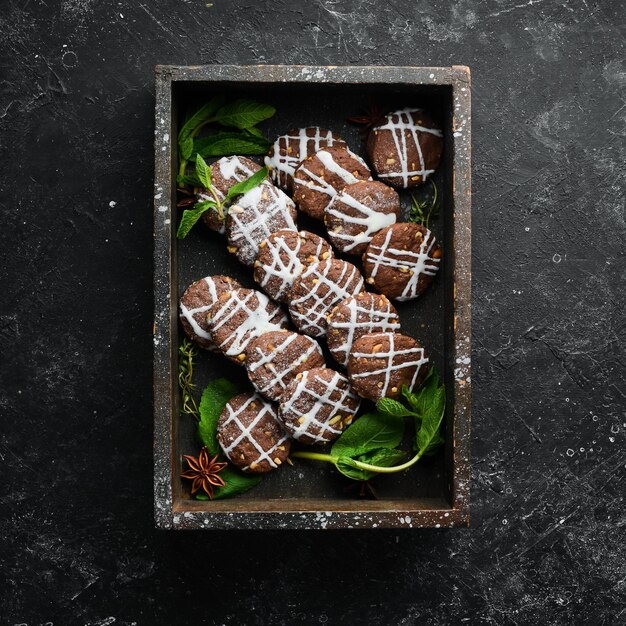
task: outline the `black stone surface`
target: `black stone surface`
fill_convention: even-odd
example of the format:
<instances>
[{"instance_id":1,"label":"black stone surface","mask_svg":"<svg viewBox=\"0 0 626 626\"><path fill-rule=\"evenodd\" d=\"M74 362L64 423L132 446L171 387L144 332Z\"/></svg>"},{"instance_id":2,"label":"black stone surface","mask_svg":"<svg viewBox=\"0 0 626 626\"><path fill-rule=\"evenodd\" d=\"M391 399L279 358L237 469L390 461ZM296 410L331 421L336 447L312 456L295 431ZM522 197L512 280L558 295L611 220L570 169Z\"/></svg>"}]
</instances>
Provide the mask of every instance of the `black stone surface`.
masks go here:
<instances>
[{"instance_id":1,"label":"black stone surface","mask_svg":"<svg viewBox=\"0 0 626 626\"><path fill-rule=\"evenodd\" d=\"M0 9L0 191L2 251L0 333L1 364L0 517L0 621L10 625L251 624L620 624L625 622L624 477L625 473L624 268L624 14L621 2L488 0L448 2L217 1L99 2L92 0L8 1ZM472 528L446 531L166 533L153 530L151 430L151 247L153 67L156 63L468 64L473 70L474 190L474 386Z\"/></svg>"}]
</instances>

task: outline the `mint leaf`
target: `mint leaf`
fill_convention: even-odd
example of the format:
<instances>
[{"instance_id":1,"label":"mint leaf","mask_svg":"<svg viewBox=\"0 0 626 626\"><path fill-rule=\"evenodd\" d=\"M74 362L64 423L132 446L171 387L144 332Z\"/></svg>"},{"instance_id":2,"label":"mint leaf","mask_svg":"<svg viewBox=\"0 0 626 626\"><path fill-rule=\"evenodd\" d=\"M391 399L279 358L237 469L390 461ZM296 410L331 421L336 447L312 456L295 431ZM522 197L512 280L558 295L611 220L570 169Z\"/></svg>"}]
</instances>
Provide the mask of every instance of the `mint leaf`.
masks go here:
<instances>
[{"instance_id":1,"label":"mint leaf","mask_svg":"<svg viewBox=\"0 0 626 626\"><path fill-rule=\"evenodd\" d=\"M199 154L196 159L196 163L195 167L196 175L202 186L207 189L210 189L212 185L211 180L211 169Z\"/></svg>"},{"instance_id":2,"label":"mint leaf","mask_svg":"<svg viewBox=\"0 0 626 626\"><path fill-rule=\"evenodd\" d=\"M260 138L264 138L263 132L258 128L254 127L250 127L245 129L245 132L251 135L253 135ZM267 141L269 142L267 143L271 145L271 142Z\"/></svg>"},{"instance_id":3,"label":"mint leaf","mask_svg":"<svg viewBox=\"0 0 626 626\"><path fill-rule=\"evenodd\" d=\"M192 137L187 137L179 142L180 159L185 160L189 160L193 152L194 145L194 141Z\"/></svg>"},{"instance_id":4,"label":"mint leaf","mask_svg":"<svg viewBox=\"0 0 626 626\"><path fill-rule=\"evenodd\" d=\"M177 175L177 183L179 186L190 185L194 187L200 186L200 182L195 174L191 175Z\"/></svg>"},{"instance_id":5,"label":"mint leaf","mask_svg":"<svg viewBox=\"0 0 626 626\"><path fill-rule=\"evenodd\" d=\"M223 202L224 203L230 201L237 196L244 194L263 182L267 176L268 172L267 168L263 166L263 168L248 178L230 187Z\"/></svg>"},{"instance_id":6,"label":"mint leaf","mask_svg":"<svg viewBox=\"0 0 626 626\"><path fill-rule=\"evenodd\" d=\"M194 146L194 152L205 158L226 156L231 155L257 155L266 154L272 144L264 136L259 137L248 135L241 133L223 132L196 140ZM192 161L196 159L195 154L188 159Z\"/></svg>"},{"instance_id":7,"label":"mint leaf","mask_svg":"<svg viewBox=\"0 0 626 626\"><path fill-rule=\"evenodd\" d=\"M401 417L415 416L414 412L408 409L401 403L391 398L384 397L379 399L376 405L377 410L381 413Z\"/></svg>"},{"instance_id":8,"label":"mint leaf","mask_svg":"<svg viewBox=\"0 0 626 626\"><path fill-rule=\"evenodd\" d=\"M185 238L195 224L206 211L217 206L215 203L210 201L204 201L195 204L193 209L184 210L177 232L176 236L179 240Z\"/></svg>"},{"instance_id":9,"label":"mint leaf","mask_svg":"<svg viewBox=\"0 0 626 626\"><path fill-rule=\"evenodd\" d=\"M200 128L215 117L216 112L223 106L226 100L225 96L222 95L214 97L186 120L179 132L178 141L181 159L188 160L193 151L193 138Z\"/></svg>"},{"instance_id":10,"label":"mint leaf","mask_svg":"<svg viewBox=\"0 0 626 626\"><path fill-rule=\"evenodd\" d=\"M332 447L330 453L334 457L355 457L378 448L394 448L401 442L404 431L404 420L398 416L383 415L379 413L366 413L349 426L335 442Z\"/></svg>"},{"instance_id":11,"label":"mint leaf","mask_svg":"<svg viewBox=\"0 0 626 626\"><path fill-rule=\"evenodd\" d=\"M216 121L225 126L230 126L242 129L246 129L254 126L260 122L272 117L276 111L274 107L254 101L245 99L240 99L221 107L216 114Z\"/></svg>"},{"instance_id":12,"label":"mint leaf","mask_svg":"<svg viewBox=\"0 0 626 626\"><path fill-rule=\"evenodd\" d=\"M259 484L262 479L262 475L245 474L227 465L219 474L225 483L225 487L220 487L215 490L214 500L225 498L245 492Z\"/></svg>"},{"instance_id":13,"label":"mint leaf","mask_svg":"<svg viewBox=\"0 0 626 626\"><path fill-rule=\"evenodd\" d=\"M416 423L416 449L422 454L432 454L439 445L444 441L439 431L445 411L446 400L445 395L445 388L442 384L435 391L428 406L421 417L421 422L418 426Z\"/></svg>"},{"instance_id":14,"label":"mint leaf","mask_svg":"<svg viewBox=\"0 0 626 626\"><path fill-rule=\"evenodd\" d=\"M339 471L346 476L354 480L368 480L378 473L362 469L354 466L354 461L357 461L374 465L381 467L390 467L396 464L406 456L406 452L397 449L379 448L357 456L354 460L350 457L340 457L337 461L336 466Z\"/></svg>"},{"instance_id":15,"label":"mint leaf","mask_svg":"<svg viewBox=\"0 0 626 626\"><path fill-rule=\"evenodd\" d=\"M200 420L198 424L198 435L202 444L206 446L211 455L219 454L220 450L217 440L217 422L228 401L238 393L238 389L233 383L226 379L220 378L210 382L204 390L199 404Z\"/></svg>"}]
</instances>

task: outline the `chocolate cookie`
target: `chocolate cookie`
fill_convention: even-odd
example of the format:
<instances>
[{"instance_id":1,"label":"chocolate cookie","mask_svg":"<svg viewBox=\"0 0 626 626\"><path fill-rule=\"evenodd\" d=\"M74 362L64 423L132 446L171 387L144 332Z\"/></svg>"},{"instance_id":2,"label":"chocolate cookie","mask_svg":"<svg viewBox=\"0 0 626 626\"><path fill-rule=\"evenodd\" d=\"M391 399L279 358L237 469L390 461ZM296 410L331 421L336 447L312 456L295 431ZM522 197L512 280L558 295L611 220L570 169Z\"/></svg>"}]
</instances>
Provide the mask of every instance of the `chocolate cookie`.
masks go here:
<instances>
[{"instance_id":1,"label":"chocolate cookie","mask_svg":"<svg viewBox=\"0 0 626 626\"><path fill-rule=\"evenodd\" d=\"M219 297L218 301L210 308L207 317L209 332L216 346L228 357L235 362L241 364L245 361L245 350L250 341L266 332L282 329L286 327L288 322L287 318L279 306L270 301L264 294L254 290L242 288L238 288L226 293Z\"/></svg>"},{"instance_id":2,"label":"chocolate cookie","mask_svg":"<svg viewBox=\"0 0 626 626\"><path fill-rule=\"evenodd\" d=\"M427 373L428 361L420 344L411 337L397 333L374 333L362 336L353 343L348 362L348 376L355 391L362 397L375 401L382 397L396 397L400 395L402 386L406 385L411 390L421 383Z\"/></svg>"},{"instance_id":3,"label":"chocolate cookie","mask_svg":"<svg viewBox=\"0 0 626 626\"><path fill-rule=\"evenodd\" d=\"M279 405L278 416L286 431L295 439L306 444L324 443L337 438L351 422L360 405L360 400L351 389L347 378L334 370L326 368L318 368L299 373L282 395L284 399Z\"/></svg>"},{"instance_id":4,"label":"chocolate cookie","mask_svg":"<svg viewBox=\"0 0 626 626\"><path fill-rule=\"evenodd\" d=\"M257 258L254 264L254 279L270 297L279 302L286 302L293 282L304 270L309 265L330 258L333 254L330 244L319 236L309 232L283 229L272 234L264 241L260 243Z\"/></svg>"},{"instance_id":5,"label":"chocolate cookie","mask_svg":"<svg viewBox=\"0 0 626 626\"><path fill-rule=\"evenodd\" d=\"M375 233L388 226L395 223L400 216L400 200L396 191L390 187L378 181L360 181L343 188L332 200L329 206L325 208L324 220L332 244L340 251L348 254L361 255L365 250L372 237Z\"/></svg>"},{"instance_id":6,"label":"chocolate cookie","mask_svg":"<svg viewBox=\"0 0 626 626\"><path fill-rule=\"evenodd\" d=\"M360 180L371 180L371 173L364 161L345 146L334 146L317 152L303 161L296 170L294 176L294 199L302 211L317 219L323 219L325 210L335 195L347 185L356 183Z\"/></svg>"},{"instance_id":7,"label":"chocolate cookie","mask_svg":"<svg viewBox=\"0 0 626 626\"><path fill-rule=\"evenodd\" d=\"M328 316L328 324L327 343L333 357L343 366L347 366L349 353L354 342L365 334L384 332L395 332L400 330L400 319L395 309L386 296L363 292L346 299L334 308Z\"/></svg>"},{"instance_id":8,"label":"chocolate cookie","mask_svg":"<svg viewBox=\"0 0 626 626\"><path fill-rule=\"evenodd\" d=\"M248 266L253 265L259 249L259 244L271 234L282 229L296 229L296 210L293 201L282 191L267 180L240 197L229 209L226 220L226 228L229 245L228 251L235 254L239 261Z\"/></svg>"},{"instance_id":9,"label":"chocolate cookie","mask_svg":"<svg viewBox=\"0 0 626 626\"><path fill-rule=\"evenodd\" d=\"M278 420L275 407L257 394L248 392L237 395L229 401L220 416L217 426L217 438L224 455L235 465L245 472L256 473L264 473L276 468L288 458L291 443Z\"/></svg>"},{"instance_id":10,"label":"chocolate cookie","mask_svg":"<svg viewBox=\"0 0 626 626\"><path fill-rule=\"evenodd\" d=\"M420 225L412 223L398 223L382 230L373 237L363 257L363 265L368 284L373 285L376 290L398 301L410 300L419 296L432 281L438 270L441 258L441 249L431 231Z\"/></svg>"},{"instance_id":11,"label":"chocolate cookie","mask_svg":"<svg viewBox=\"0 0 626 626\"><path fill-rule=\"evenodd\" d=\"M420 109L406 108L387 115L383 124L374 127L369 134L366 146L370 161L377 177L396 188L408 188L417 186L426 180L429 175L433 173L439 164L443 148L443 134L432 119Z\"/></svg>"},{"instance_id":12,"label":"chocolate cookie","mask_svg":"<svg viewBox=\"0 0 626 626\"><path fill-rule=\"evenodd\" d=\"M323 367L325 363L321 349L314 339L290 331L285 330L267 332L249 342L246 351L246 366L250 380L257 390L270 400L279 400L288 384L301 372L314 368Z\"/></svg>"},{"instance_id":13,"label":"chocolate cookie","mask_svg":"<svg viewBox=\"0 0 626 626\"><path fill-rule=\"evenodd\" d=\"M300 331L313 337L322 336L326 334L327 323L326 316L333 307L346 298L364 290L363 278L355 266L347 262L337 259L331 259L326 261L310 265L294 282L290 294L290 300L289 309L293 323Z\"/></svg>"},{"instance_id":14,"label":"chocolate cookie","mask_svg":"<svg viewBox=\"0 0 626 626\"><path fill-rule=\"evenodd\" d=\"M285 135L278 137L270 150L269 154L265 158L265 164L268 168L275 183L282 188L289 192L293 192L293 179L294 173L301 161L323 148L335 145L345 145L344 141L330 131L319 127L307 127L309 128L292 129Z\"/></svg>"},{"instance_id":15,"label":"chocolate cookie","mask_svg":"<svg viewBox=\"0 0 626 626\"><path fill-rule=\"evenodd\" d=\"M203 348L215 351L217 350L208 331L207 312L220 296L229 291L241 287L239 282L229 277L219 276L208 276L191 284L183 294L180 300L180 322L188 337Z\"/></svg>"},{"instance_id":16,"label":"chocolate cookie","mask_svg":"<svg viewBox=\"0 0 626 626\"><path fill-rule=\"evenodd\" d=\"M247 158L235 156L221 158L211 165L211 183L220 201L224 199L229 189L237 183L245 180L261 169L261 166ZM225 214L221 216L216 208L212 208L202 214L202 219L209 228L223 234L225 230ZM199 189L196 194L199 201L214 201L214 197L206 190ZM223 208L227 209L228 204Z\"/></svg>"}]
</instances>

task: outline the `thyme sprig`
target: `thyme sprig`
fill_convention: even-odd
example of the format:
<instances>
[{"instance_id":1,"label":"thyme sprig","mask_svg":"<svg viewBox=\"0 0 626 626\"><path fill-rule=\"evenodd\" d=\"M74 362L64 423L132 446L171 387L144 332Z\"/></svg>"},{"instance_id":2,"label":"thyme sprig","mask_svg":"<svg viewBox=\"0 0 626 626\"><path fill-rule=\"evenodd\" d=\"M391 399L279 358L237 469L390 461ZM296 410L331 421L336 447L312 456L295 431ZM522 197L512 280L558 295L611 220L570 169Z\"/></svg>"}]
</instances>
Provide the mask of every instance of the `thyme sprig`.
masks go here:
<instances>
[{"instance_id":1,"label":"thyme sprig","mask_svg":"<svg viewBox=\"0 0 626 626\"><path fill-rule=\"evenodd\" d=\"M201 420L197 403L193 394L196 386L193 383L193 375L194 359L198 353L198 349L189 339L185 339L179 348L179 362L178 383L181 390L182 409L182 413L190 415L197 421Z\"/></svg>"},{"instance_id":2,"label":"thyme sprig","mask_svg":"<svg viewBox=\"0 0 626 626\"><path fill-rule=\"evenodd\" d=\"M433 197L429 200L418 201L413 193L411 195L411 200L412 204L408 221L422 225L426 228L428 227L430 219L438 216L441 208L441 202L435 182L431 179L430 181L433 189Z\"/></svg>"}]
</instances>

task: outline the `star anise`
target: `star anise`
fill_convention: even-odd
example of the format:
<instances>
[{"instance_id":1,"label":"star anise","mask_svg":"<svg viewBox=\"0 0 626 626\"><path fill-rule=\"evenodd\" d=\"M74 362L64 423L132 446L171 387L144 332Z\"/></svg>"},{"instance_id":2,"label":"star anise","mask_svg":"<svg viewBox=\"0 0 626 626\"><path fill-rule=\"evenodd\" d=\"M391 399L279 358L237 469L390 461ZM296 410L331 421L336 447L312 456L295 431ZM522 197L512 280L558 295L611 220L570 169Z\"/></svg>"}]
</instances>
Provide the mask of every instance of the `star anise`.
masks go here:
<instances>
[{"instance_id":1,"label":"star anise","mask_svg":"<svg viewBox=\"0 0 626 626\"><path fill-rule=\"evenodd\" d=\"M226 482L217 474L226 467L227 462L217 462L218 454L210 460L206 447L203 447L198 458L184 454L184 458L187 462L189 469L181 474L182 477L193 481L191 491L193 495L201 488L212 500L215 487L224 487Z\"/></svg>"},{"instance_id":2,"label":"star anise","mask_svg":"<svg viewBox=\"0 0 626 626\"><path fill-rule=\"evenodd\" d=\"M363 115L348 118L348 121L354 124L361 126L360 133L367 134L374 127L379 125L384 121L385 115L381 107L375 104L371 104L365 111Z\"/></svg>"}]
</instances>

